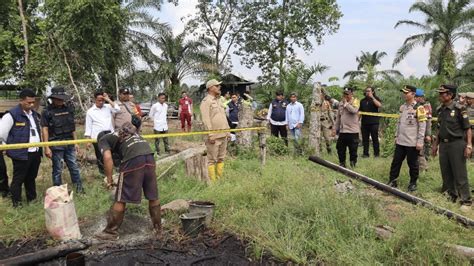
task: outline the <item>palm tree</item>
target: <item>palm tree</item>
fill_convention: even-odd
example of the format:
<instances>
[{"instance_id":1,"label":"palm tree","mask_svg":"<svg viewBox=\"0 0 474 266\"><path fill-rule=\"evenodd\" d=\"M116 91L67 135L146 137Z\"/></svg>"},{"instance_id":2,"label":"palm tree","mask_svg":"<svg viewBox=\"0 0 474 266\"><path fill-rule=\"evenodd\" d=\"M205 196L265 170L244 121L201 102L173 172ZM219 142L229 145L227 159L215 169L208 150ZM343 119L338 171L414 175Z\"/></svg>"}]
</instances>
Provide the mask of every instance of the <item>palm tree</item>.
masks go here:
<instances>
[{"instance_id":1,"label":"palm tree","mask_svg":"<svg viewBox=\"0 0 474 266\"><path fill-rule=\"evenodd\" d=\"M422 30L422 33L413 35L407 38L397 52L393 65L400 63L411 50L420 45L424 46L429 42L431 42L430 54L428 67L431 71L451 77L455 74L456 60L454 50L454 44L457 40L465 38L472 39L474 27L473 21L474 17L474 9L471 4L473 0L449 0L448 4L444 5L442 0L428 0L426 1L419 1L415 3L410 7L409 12L417 11L423 13L425 17L425 22L418 22L410 20L401 20L396 23L395 28L401 25L408 25L416 27Z\"/></svg>"},{"instance_id":2,"label":"palm tree","mask_svg":"<svg viewBox=\"0 0 474 266\"><path fill-rule=\"evenodd\" d=\"M159 68L160 72L164 74L167 84L166 88L172 99L178 96L178 92L182 80L187 77L202 75L209 72L212 68L212 57L207 49L210 40L203 38L196 40L188 40L185 31L175 36L171 30L165 32L161 32L155 36L156 41L156 45L160 52L156 57L156 62Z\"/></svg>"},{"instance_id":3,"label":"palm tree","mask_svg":"<svg viewBox=\"0 0 474 266\"><path fill-rule=\"evenodd\" d=\"M353 71L349 71L344 74L343 78L350 77L351 81L352 80L357 77L361 77L364 78L366 85L373 85L376 78L380 76L392 82L394 82L393 76L403 76L398 70L377 70L376 66L381 64L381 59L388 55L384 52L375 51L374 53L366 52L361 51L362 55L356 58L357 64L358 62L357 70Z\"/></svg>"}]
</instances>

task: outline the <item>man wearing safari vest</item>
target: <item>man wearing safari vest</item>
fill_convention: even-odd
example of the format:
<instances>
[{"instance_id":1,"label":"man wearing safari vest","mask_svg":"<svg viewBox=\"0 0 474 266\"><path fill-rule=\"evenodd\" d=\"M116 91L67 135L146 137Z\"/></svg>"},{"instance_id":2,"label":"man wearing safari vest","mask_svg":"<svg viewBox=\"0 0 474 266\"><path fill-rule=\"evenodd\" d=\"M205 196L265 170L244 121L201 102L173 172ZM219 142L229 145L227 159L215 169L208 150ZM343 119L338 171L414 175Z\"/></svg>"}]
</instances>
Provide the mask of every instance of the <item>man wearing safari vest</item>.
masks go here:
<instances>
[{"instance_id":1,"label":"man wearing safari vest","mask_svg":"<svg viewBox=\"0 0 474 266\"><path fill-rule=\"evenodd\" d=\"M8 113L4 115L0 123L0 141L4 141L8 144L35 143L41 142L40 116L34 109L36 94L30 89L25 89L20 92L20 103L15 108L10 109ZM41 148L37 147L30 147L28 148L7 150L7 155L12 159L13 165L13 176L10 189L13 205L13 207L18 207L22 205L21 198L22 187L24 184L27 202L35 200L37 196L35 179L36 179L41 160Z\"/></svg>"},{"instance_id":2,"label":"man wearing safari vest","mask_svg":"<svg viewBox=\"0 0 474 266\"><path fill-rule=\"evenodd\" d=\"M229 127L225 111L219 99L220 89L220 84L222 84L213 78L206 83L208 94L203 100L200 107L203 123L207 130L218 130L229 129ZM227 150L227 140L230 134L225 132L223 133L215 133L209 134L206 141L207 153L209 163L208 168L209 180L214 181L223 176L224 162Z\"/></svg>"}]
</instances>

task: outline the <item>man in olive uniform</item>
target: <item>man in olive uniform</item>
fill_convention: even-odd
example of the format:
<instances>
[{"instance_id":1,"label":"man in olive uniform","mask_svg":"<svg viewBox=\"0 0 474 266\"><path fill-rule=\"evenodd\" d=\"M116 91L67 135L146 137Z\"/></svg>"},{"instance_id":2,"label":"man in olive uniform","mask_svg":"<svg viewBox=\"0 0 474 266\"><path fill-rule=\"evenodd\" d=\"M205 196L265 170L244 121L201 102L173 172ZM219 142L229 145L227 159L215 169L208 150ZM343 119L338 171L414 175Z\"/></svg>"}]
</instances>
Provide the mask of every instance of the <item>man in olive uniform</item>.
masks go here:
<instances>
[{"instance_id":1,"label":"man in olive uniform","mask_svg":"<svg viewBox=\"0 0 474 266\"><path fill-rule=\"evenodd\" d=\"M435 157L439 147L439 160L443 182L442 191L447 193L454 202L460 197L461 210L469 210L472 203L468 179L466 161L472 153L472 132L466 108L458 103L454 102L456 94L457 87L453 85L441 85L438 91L441 104L437 109L438 125L439 128L436 140L432 147L432 155Z\"/></svg>"},{"instance_id":2,"label":"man in olive uniform","mask_svg":"<svg viewBox=\"0 0 474 266\"><path fill-rule=\"evenodd\" d=\"M419 169L418 154L423 148L426 126L426 114L423 105L417 103L415 99L416 87L407 85L400 91L404 94L405 104L400 106L400 116L398 120L396 134L396 146L391 166L390 173L389 185L393 187L398 187L398 178L402 164L405 158L407 158L407 163L409 167L410 181L408 188L410 192L416 191L417 187L416 183L419 176Z\"/></svg>"},{"instance_id":3,"label":"man in olive uniform","mask_svg":"<svg viewBox=\"0 0 474 266\"><path fill-rule=\"evenodd\" d=\"M472 131L474 128L474 92L469 92L466 94L467 110L468 116L470 121L471 129ZM474 134L472 134L472 143L474 143ZM471 159L474 159L474 156L471 156Z\"/></svg>"},{"instance_id":4,"label":"man in olive uniform","mask_svg":"<svg viewBox=\"0 0 474 266\"><path fill-rule=\"evenodd\" d=\"M229 129L229 127L225 111L219 98L220 92L220 82L214 79L210 79L206 84L208 95L203 100L200 107L203 123L207 131L208 130L218 130ZM209 134L206 141L207 155L209 163L208 170L208 174L211 181L214 181L223 176L224 162L227 149L227 140L230 134L226 132L224 133L215 133Z\"/></svg>"},{"instance_id":5,"label":"man in olive uniform","mask_svg":"<svg viewBox=\"0 0 474 266\"><path fill-rule=\"evenodd\" d=\"M346 149L349 148L350 160L350 167L355 168L357 161L357 152L359 140L359 136L360 128L358 110L359 112L360 103L358 99L353 96L353 88L345 87L343 94L343 98L338 106L338 111L335 126L333 129L333 136L335 136L337 132L339 135L336 146L339 160L339 165L346 168Z\"/></svg>"},{"instance_id":6,"label":"man in olive uniform","mask_svg":"<svg viewBox=\"0 0 474 266\"><path fill-rule=\"evenodd\" d=\"M52 104L47 107L43 112L41 121L43 141L46 142L51 141L74 140L76 139L76 130L75 125L74 110L73 106L64 103L71 98L66 94L63 86L53 87L49 98L52 98ZM52 160L53 167L52 172L53 185L58 186L62 184L62 180L61 179L63 167L62 163L63 159L69 170L73 185L78 193L82 193L83 191L79 168L76 158L76 154L79 150L79 146L77 145L70 145L49 147L45 147L45 153L46 157Z\"/></svg>"},{"instance_id":7,"label":"man in olive uniform","mask_svg":"<svg viewBox=\"0 0 474 266\"><path fill-rule=\"evenodd\" d=\"M424 146L422 151L420 151L418 159L419 159L419 167L421 171L428 171L428 163L427 161L431 152L431 138L432 132L431 128L432 124L432 109L431 105L425 98L424 90L419 88L416 89L415 99L418 104L422 104L425 110L427 119L426 124L425 136L424 141Z\"/></svg>"},{"instance_id":8,"label":"man in olive uniform","mask_svg":"<svg viewBox=\"0 0 474 266\"><path fill-rule=\"evenodd\" d=\"M329 155L330 154L332 153L331 146L331 135L334 124L334 118L331 103L327 100L326 99L326 94L323 90L321 93L321 99L322 103L321 108L321 112L320 123L322 136L324 139L326 145L326 149Z\"/></svg>"}]
</instances>

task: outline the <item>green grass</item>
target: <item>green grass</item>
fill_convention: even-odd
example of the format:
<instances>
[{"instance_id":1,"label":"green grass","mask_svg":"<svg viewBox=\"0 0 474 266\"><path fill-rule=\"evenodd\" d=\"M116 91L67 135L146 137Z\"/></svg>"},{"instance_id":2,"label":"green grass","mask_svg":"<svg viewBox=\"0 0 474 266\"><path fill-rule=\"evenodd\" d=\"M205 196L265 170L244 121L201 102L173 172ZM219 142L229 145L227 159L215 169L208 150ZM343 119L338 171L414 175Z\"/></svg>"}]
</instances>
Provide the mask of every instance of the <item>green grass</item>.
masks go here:
<instances>
[{"instance_id":1,"label":"green grass","mask_svg":"<svg viewBox=\"0 0 474 266\"><path fill-rule=\"evenodd\" d=\"M217 204L213 228L222 231L230 231L249 241L249 253L257 259L265 255L271 255L283 261L291 260L297 263L312 264L323 262L330 264L436 264L469 265L468 261L453 254L441 244L446 243L474 246L474 235L472 231L426 209L414 206L379 192L375 196L361 192L373 191L362 184L353 181L357 189L348 195L336 193L333 186L335 180L347 180L344 176L317 165L301 157L269 157L266 167L261 167L254 153L245 152L245 156L228 160L226 164L225 178L209 187L184 175L184 166L178 166L173 176L159 181L161 202L166 203L175 199L211 200ZM0 238L5 242L20 238L44 234L44 212L41 201L19 210L10 209L10 202L0 202ZM78 215L83 222L103 213L110 205L109 197L97 179L86 183L87 193L86 197L77 197L75 203ZM457 212L459 206L447 202L437 191L440 185L439 169L436 161L430 161L430 171L420 178L418 195ZM361 159L356 170L382 181L386 181L391 159ZM377 240L372 228L382 224L396 228L393 237L387 241ZM44 189L50 185L50 169L44 162L43 169L44 180L38 183L41 200ZM408 185L408 170L403 166L401 176L402 190ZM178 218L167 215L168 226L179 227ZM144 200L142 204L132 210L147 216L146 205ZM94 172L84 169L85 175L94 176ZM473 168L471 163L469 168L472 185ZM335 156L329 156L330 161L335 161Z\"/></svg>"}]
</instances>

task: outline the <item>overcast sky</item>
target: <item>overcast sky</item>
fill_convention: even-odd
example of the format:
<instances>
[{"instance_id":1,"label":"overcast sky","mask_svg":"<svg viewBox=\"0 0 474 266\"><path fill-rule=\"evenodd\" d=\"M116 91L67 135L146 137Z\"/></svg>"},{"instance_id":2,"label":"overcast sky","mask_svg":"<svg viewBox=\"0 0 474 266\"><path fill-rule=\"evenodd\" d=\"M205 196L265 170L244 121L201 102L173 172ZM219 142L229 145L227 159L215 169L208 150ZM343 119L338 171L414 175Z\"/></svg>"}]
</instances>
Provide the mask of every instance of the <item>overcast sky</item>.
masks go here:
<instances>
[{"instance_id":1,"label":"overcast sky","mask_svg":"<svg viewBox=\"0 0 474 266\"><path fill-rule=\"evenodd\" d=\"M377 50L386 52L388 56L383 59L380 69L390 69L395 53L407 37L416 33L420 33L418 29L404 25L394 30L394 26L398 20L407 19L422 21L423 17L420 13L408 13L408 9L416 1L410 0L339 0L338 3L344 16L340 19L340 28L338 32L324 38L324 44L315 47L311 53L298 52L298 57L306 63L312 65L318 62L331 67L330 69L315 79L324 83L328 83L328 78L335 76L341 78L346 71L355 70L357 65L355 59L363 51L373 52ZM195 14L197 0L181 0L178 6L166 3L160 12L156 14L160 21L168 23L172 26L175 33L183 31L184 22L180 19L190 14ZM429 73L427 66L428 61L429 45L414 49L395 69L399 70L406 76L412 75L419 76ZM260 73L259 69L249 69L240 65L238 56L232 55L233 66L233 72L255 82ZM467 50L469 43L463 40L455 43L455 49L459 54ZM183 81L189 85L199 84L198 80L188 79Z\"/></svg>"}]
</instances>

